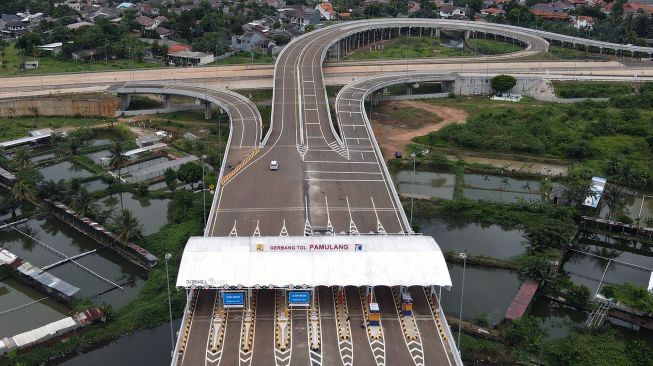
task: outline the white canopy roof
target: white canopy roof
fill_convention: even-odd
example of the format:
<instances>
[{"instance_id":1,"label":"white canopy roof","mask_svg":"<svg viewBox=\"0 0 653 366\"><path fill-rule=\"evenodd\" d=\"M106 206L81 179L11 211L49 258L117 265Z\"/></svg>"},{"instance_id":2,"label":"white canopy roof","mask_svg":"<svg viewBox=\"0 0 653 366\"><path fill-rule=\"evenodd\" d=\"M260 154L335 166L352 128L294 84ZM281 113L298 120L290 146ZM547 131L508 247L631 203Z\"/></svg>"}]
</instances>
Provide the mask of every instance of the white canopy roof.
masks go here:
<instances>
[{"instance_id":1,"label":"white canopy roof","mask_svg":"<svg viewBox=\"0 0 653 366\"><path fill-rule=\"evenodd\" d=\"M240 285L244 287L265 286L284 287L289 285L326 286L367 286L429 285L451 286L451 279L441 250L433 238L426 236L375 236L260 237L191 237L185 248L176 283L177 287L219 287Z\"/></svg>"}]
</instances>

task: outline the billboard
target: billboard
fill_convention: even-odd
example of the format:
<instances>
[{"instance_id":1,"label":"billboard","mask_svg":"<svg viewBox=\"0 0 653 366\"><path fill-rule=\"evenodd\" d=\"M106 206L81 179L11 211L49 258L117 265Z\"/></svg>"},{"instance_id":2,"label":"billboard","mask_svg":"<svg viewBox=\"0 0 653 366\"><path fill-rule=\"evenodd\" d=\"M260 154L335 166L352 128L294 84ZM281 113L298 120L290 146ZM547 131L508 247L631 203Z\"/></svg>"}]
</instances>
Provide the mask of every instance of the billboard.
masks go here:
<instances>
[{"instance_id":1,"label":"billboard","mask_svg":"<svg viewBox=\"0 0 653 366\"><path fill-rule=\"evenodd\" d=\"M244 306L244 292L241 291L237 292L223 292L222 294L223 306L226 308L239 308Z\"/></svg>"},{"instance_id":2,"label":"billboard","mask_svg":"<svg viewBox=\"0 0 653 366\"><path fill-rule=\"evenodd\" d=\"M289 291L288 294L288 298L289 306L309 306L310 304L310 292L308 291Z\"/></svg>"},{"instance_id":3,"label":"billboard","mask_svg":"<svg viewBox=\"0 0 653 366\"><path fill-rule=\"evenodd\" d=\"M593 193L593 195L586 197L585 201L584 201L583 205L588 206L593 208L597 208L607 180L605 178L597 177L593 177L591 183L590 188Z\"/></svg>"},{"instance_id":4,"label":"billboard","mask_svg":"<svg viewBox=\"0 0 653 366\"><path fill-rule=\"evenodd\" d=\"M296 244L292 243L284 244L256 243L252 242L252 251L263 252L335 252L364 251L364 247L363 244L353 243L342 243L324 244L318 243Z\"/></svg>"}]
</instances>

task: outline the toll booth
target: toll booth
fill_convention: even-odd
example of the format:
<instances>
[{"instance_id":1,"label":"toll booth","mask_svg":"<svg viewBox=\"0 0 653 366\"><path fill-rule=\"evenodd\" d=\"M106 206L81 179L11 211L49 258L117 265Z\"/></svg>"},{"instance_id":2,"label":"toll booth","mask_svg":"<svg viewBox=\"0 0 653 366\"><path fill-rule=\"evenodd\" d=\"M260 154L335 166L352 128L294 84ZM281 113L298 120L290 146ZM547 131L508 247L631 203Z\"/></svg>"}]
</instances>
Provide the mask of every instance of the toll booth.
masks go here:
<instances>
[{"instance_id":1,"label":"toll booth","mask_svg":"<svg viewBox=\"0 0 653 366\"><path fill-rule=\"evenodd\" d=\"M291 307L309 307L311 303L311 291L288 291L288 305Z\"/></svg>"},{"instance_id":2,"label":"toll booth","mask_svg":"<svg viewBox=\"0 0 653 366\"><path fill-rule=\"evenodd\" d=\"M401 294L401 300L402 312L404 316L412 316L413 314L413 300L410 294L407 290L403 290Z\"/></svg>"},{"instance_id":3,"label":"toll booth","mask_svg":"<svg viewBox=\"0 0 653 366\"><path fill-rule=\"evenodd\" d=\"M243 308L245 304L245 291L222 291L222 303L224 308Z\"/></svg>"},{"instance_id":4,"label":"toll booth","mask_svg":"<svg viewBox=\"0 0 653 366\"><path fill-rule=\"evenodd\" d=\"M372 326L379 326L380 324L380 312L378 303L372 302L370 303L369 304L369 325Z\"/></svg>"}]
</instances>

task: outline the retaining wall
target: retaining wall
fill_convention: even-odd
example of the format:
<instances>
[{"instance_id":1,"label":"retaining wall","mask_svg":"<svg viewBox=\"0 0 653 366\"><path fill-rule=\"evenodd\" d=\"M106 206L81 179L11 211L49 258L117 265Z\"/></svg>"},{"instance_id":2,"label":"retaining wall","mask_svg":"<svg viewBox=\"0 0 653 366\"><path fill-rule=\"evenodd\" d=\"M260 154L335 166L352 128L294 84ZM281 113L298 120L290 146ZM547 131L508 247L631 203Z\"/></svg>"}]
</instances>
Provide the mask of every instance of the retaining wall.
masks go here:
<instances>
[{"instance_id":1,"label":"retaining wall","mask_svg":"<svg viewBox=\"0 0 653 366\"><path fill-rule=\"evenodd\" d=\"M78 99L54 97L47 97L43 98L25 98L4 100L0 100L0 117L13 117L38 115L43 116L77 116L94 117L98 116L107 117L113 117L119 108L120 100L114 97L104 97L97 99Z\"/></svg>"}]
</instances>

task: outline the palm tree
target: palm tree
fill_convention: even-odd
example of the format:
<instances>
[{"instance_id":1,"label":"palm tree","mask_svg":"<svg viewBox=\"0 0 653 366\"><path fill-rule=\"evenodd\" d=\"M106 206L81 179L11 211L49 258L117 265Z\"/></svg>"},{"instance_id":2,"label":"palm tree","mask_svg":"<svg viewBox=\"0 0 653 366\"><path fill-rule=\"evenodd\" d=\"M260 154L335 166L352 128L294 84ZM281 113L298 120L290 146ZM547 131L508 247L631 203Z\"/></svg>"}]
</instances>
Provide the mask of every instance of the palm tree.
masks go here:
<instances>
[{"instance_id":1,"label":"palm tree","mask_svg":"<svg viewBox=\"0 0 653 366\"><path fill-rule=\"evenodd\" d=\"M12 159L17 169L23 169L31 165L31 161L30 156L27 150L21 149L16 152Z\"/></svg>"},{"instance_id":2,"label":"palm tree","mask_svg":"<svg viewBox=\"0 0 653 366\"><path fill-rule=\"evenodd\" d=\"M46 181L40 184L38 188L38 193L40 197L54 201L60 202L64 200L67 193L67 189L65 181L63 179L56 182L52 180Z\"/></svg>"},{"instance_id":3,"label":"palm tree","mask_svg":"<svg viewBox=\"0 0 653 366\"><path fill-rule=\"evenodd\" d=\"M123 209L113 217L113 222L116 229L118 233L118 238L123 242L127 242L139 239L143 237L142 229L142 225L130 210Z\"/></svg>"},{"instance_id":4,"label":"palm tree","mask_svg":"<svg viewBox=\"0 0 653 366\"><path fill-rule=\"evenodd\" d=\"M109 164L111 168L118 171L118 178L120 175L120 169L130 160L124 155L125 149L124 151L124 146L121 142L117 141L110 147L110 160Z\"/></svg>"},{"instance_id":5,"label":"palm tree","mask_svg":"<svg viewBox=\"0 0 653 366\"><path fill-rule=\"evenodd\" d=\"M627 202L626 201L627 197L622 187L614 184L607 184L603 192L601 197L603 204L607 206L609 210L607 219L609 220L613 215L617 215L621 213L626 206Z\"/></svg>"},{"instance_id":6,"label":"palm tree","mask_svg":"<svg viewBox=\"0 0 653 366\"><path fill-rule=\"evenodd\" d=\"M81 188L78 193L74 198L72 202L72 206L77 212L80 216L85 217L89 216L89 214L95 211L96 207L94 203L91 195L85 188Z\"/></svg>"},{"instance_id":7,"label":"palm tree","mask_svg":"<svg viewBox=\"0 0 653 366\"><path fill-rule=\"evenodd\" d=\"M13 197L17 200L29 201L35 198L35 193L33 187L25 181L18 180L14 185L12 189Z\"/></svg>"}]
</instances>

